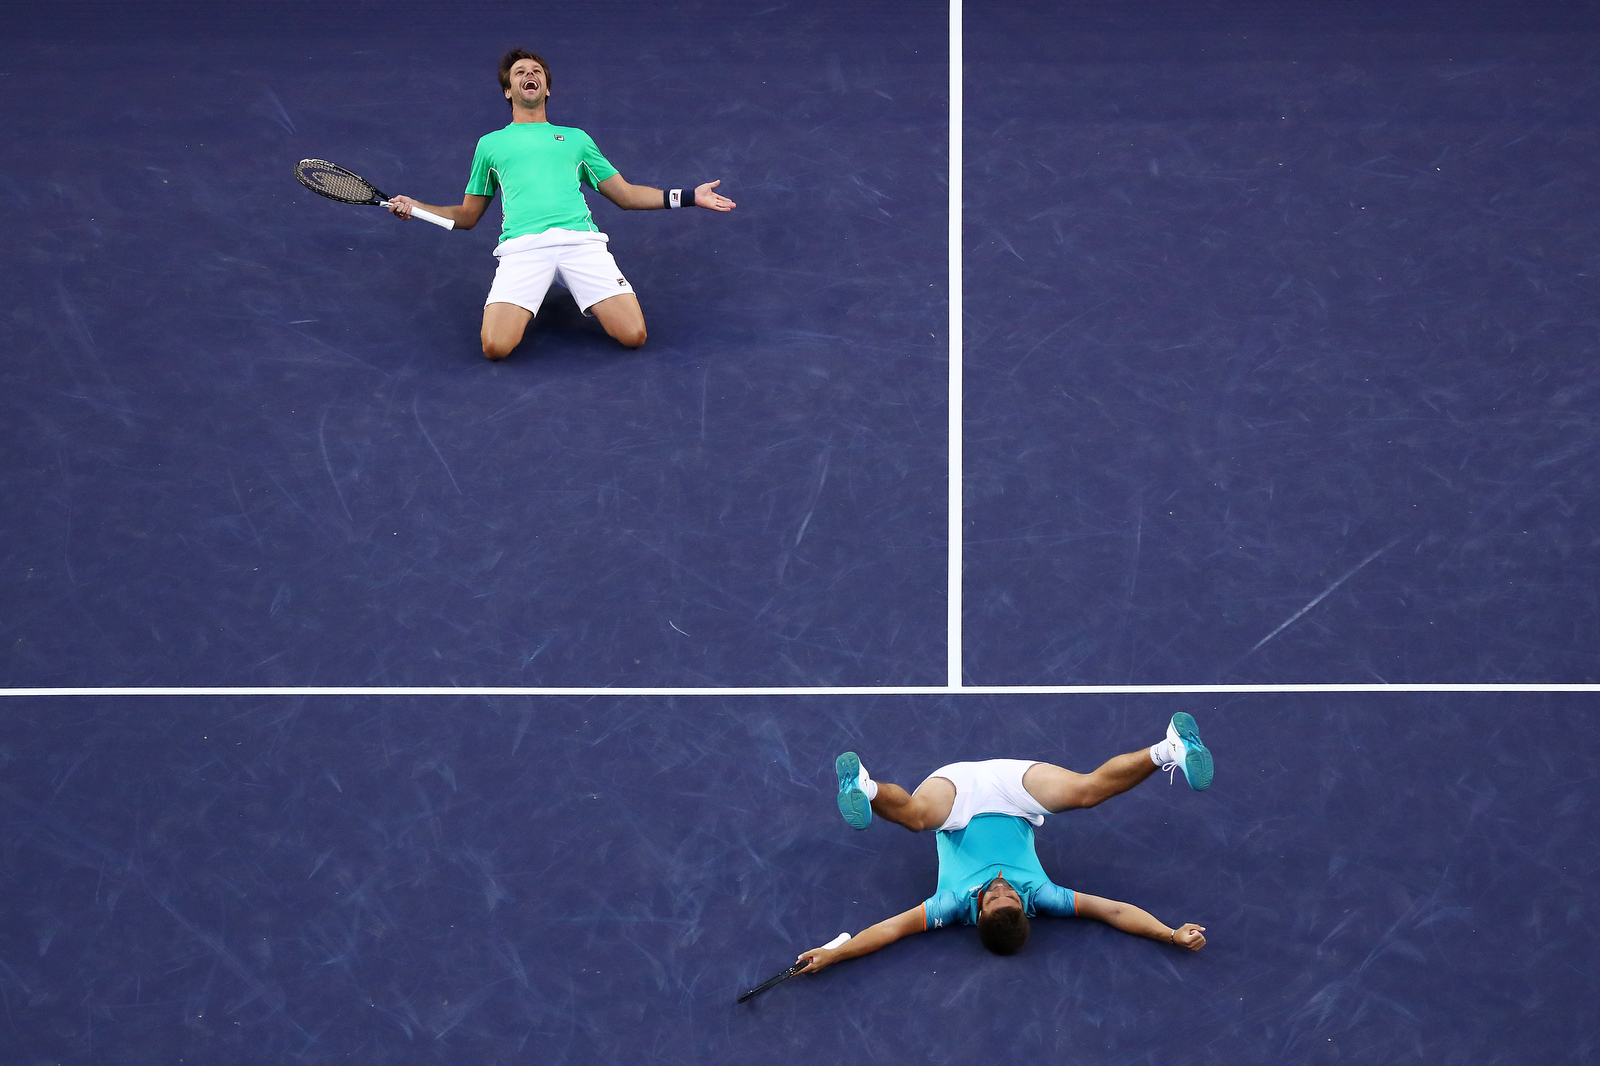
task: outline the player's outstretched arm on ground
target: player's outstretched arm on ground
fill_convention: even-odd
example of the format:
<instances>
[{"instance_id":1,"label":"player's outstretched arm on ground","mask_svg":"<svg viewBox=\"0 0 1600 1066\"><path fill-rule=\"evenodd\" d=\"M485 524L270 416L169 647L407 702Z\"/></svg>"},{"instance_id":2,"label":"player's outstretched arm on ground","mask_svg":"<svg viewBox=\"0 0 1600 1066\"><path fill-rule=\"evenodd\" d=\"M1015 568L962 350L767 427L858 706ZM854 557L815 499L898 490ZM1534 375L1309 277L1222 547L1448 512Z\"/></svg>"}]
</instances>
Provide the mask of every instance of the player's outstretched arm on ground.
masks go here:
<instances>
[{"instance_id":1,"label":"player's outstretched arm on ground","mask_svg":"<svg viewBox=\"0 0 1600 1066\"><path fill-rule=\"evenodd\" d=\"M1076 893L1078 916L1099 920L1125 932L1196 951L1205 945L1204 928L1190 922L1174 929L1160 922L1147 912L1133 905L1081 893Z\"/></svg>"},{"instance_id":2,"label":"player's outstretched arm on ground","mask_svg":"<svg viewBox=\"0 0 1600 1066\"><path fill-rule=\"evenodd\" d=\"M837 948L817 948L801 953L797 960L810 958L810 962L800 973L815 973L834 963L870 953L908 935L923 932L925 924L923 906L918 906L866 929Z\"/></svg>"},{"instance_id":3,"label":"player's outstretched arm on ground","mask_svg":"<svg viewBox=\"0 0 1600 1066\"><path fill-rule=\"evenodd\" d=\"M666 206L662 190L646 186L629 184L620 174L615 174L599 183L598 190L619 207L628 210L644 210L661 209ZM693 202L697 206L721 212L730 211L736 207L735 202L715 192L716 186L720 185L720 179L702 184L695 189Z\"/></svg>"},{"instance_id":4,"label":"player's outstretched arm on ground","mask_svg":"<svg viewBox=\"0 0 1600 1066\"><path fill-rule=\"evenodd\" d=\"M406 196L391 197L389 210L401 219L410 219L410 209L414 206L454 221L456 230L467 230L473 228L480 219L492 201L492 197L469 195L464 196L462 204L457 206L437 206L426 204Z\"/></svg>"}]
</instances>

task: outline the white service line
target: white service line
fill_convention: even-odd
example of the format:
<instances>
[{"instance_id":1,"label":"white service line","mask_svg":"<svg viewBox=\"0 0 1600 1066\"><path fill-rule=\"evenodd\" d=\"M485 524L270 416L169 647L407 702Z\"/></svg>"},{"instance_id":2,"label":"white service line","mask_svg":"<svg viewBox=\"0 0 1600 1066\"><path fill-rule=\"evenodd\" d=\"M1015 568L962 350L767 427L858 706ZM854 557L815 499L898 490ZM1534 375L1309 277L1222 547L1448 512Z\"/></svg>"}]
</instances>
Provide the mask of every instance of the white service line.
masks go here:
<instances>
[{"instance_id":1,"label":"white service line","mask_svg":"<svg viewBox=\"0 0 1600 1066\"><path fill-rule=\"evenodd\" d=\"M1477 683L1355 684L1292 684L1222 685L949 686L680 688L554 687L544 688L510 687L210 687L32 688L0 689L0 697L265 696L378 696L401 697L432 696L516 697L687 697L903 695L1157 695L1311 693L1437 693L1600 692L1600 684L1518 683L1490 684Z\"/></svg>"}]
</instances>

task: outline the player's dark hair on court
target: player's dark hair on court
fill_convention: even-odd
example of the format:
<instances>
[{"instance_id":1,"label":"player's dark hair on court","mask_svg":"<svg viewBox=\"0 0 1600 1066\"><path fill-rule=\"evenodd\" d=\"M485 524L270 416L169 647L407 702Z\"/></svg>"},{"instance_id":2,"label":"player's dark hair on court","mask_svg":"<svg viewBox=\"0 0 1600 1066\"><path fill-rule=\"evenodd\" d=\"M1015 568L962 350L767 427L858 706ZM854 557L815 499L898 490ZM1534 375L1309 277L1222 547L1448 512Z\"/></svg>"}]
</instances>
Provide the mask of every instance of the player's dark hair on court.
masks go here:
<instances>
[{"instance_id":1,"label":"player's dark hair on court","mask_svg":"<svg viewBox=\"0 0 1600 1066\"><path fill-rule=\"evenodd\" d=\"M1030 935L1030 923L1020 907L1007 907L981 916L977 923L980 940L987 949L996 954L1005 956L1014 955L1022 949Z\"/></svg>"},{"instance_id":2,"label":"player's dark hair on court","mask_svg":"<svg viewBox=\"0 0 1600 1066\"><path fill-rule=\"evenodd\" d=\"M541 56L519 47L506 52L499 62L499 81L503 92L511 87L510 82L510 71L517 61L524 59L531 59L540 64L545 74L545 86L547 93L553 81L548 63Z\"/></svg>"}]
</instances>

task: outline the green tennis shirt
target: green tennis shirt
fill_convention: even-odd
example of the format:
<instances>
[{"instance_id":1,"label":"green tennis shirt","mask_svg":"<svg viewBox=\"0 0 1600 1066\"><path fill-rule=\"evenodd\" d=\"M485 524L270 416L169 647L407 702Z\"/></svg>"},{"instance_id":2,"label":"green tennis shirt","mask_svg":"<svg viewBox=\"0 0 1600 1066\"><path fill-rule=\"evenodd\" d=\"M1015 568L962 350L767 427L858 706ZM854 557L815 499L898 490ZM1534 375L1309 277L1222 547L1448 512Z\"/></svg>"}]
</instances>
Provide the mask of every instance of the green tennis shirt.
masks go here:
<instances>
[{"instance_id":1,"label":"green tennis shirt","mask_svg":"<svg viewBox=\"0 0 1600 1066\"><path fill-rule=\"evenodd\" d=\"M583 130L539 122L513 123L478 140L466 194L491 197L500 190L504 219L500 241L557 228L598 233L580 186L597 189L601 182L618 173Z\"/></svg>"}]
</instances>

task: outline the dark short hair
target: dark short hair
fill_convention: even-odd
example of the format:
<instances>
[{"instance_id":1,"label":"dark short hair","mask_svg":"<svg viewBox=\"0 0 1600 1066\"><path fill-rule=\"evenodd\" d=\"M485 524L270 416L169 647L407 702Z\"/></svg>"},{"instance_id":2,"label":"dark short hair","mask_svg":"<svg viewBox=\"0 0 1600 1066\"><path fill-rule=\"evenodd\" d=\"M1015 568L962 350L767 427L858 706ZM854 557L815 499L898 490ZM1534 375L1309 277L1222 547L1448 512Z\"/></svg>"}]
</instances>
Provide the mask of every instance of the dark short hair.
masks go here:
<instances>
[{"instance_id":1,"label":"dark short hair","mask_svg":"<svg viewBox=\"0 0 1600 1066\"><path fill-rule=\"evenodd\" d=\"M524 59L531 59L539 63L545 74L545 85L547 93L553 81L548 63L541 56L519 47L509 51L501 58L499 66L499 81L503 92L510 88L510 71L517 61Z\"/></svg>"},{"instance_id":2,"label":"dark short hair","mask_svg":"<svg viewBox=\"0 0 1600 1066\"><path fill-rule=\"evenodd\" d=\"M977 926L981 942L989 951L1002 956L1014 955L1022 949L1030 936L1030 923L1021 907L1007 907L992 911L980 917Z\"/></svg>"}]
</instances>

